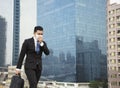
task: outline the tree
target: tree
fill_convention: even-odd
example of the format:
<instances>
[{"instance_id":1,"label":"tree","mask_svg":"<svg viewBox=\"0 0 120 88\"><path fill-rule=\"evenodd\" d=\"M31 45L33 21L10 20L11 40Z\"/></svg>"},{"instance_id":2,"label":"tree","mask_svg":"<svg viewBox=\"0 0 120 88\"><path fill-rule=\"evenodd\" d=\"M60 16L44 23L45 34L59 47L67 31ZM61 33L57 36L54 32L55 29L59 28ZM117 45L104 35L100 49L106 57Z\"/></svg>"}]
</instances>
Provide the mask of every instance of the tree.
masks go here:
<instances>
[{"instance_id":1,"label":"tree","mask_svg":"<svg viewBox=\"0 0 120 88\"><path fill-rule=\"evenodd\" d=\"M89 85L90 87L91 88L108 88L108 86L107 81L103 80L105 81L91 81Z\"/></svg>"}]
</instances>

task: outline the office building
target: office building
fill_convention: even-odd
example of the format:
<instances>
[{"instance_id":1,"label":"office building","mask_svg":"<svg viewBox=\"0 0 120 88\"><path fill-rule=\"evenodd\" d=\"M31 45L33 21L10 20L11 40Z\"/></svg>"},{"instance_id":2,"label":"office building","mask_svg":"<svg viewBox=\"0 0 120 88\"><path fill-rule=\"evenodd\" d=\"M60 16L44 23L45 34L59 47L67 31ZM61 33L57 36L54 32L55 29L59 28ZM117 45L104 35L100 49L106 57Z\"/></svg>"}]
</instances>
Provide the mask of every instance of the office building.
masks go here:
<instances>
[{"instance_id":1,"label":"office building","mask_svg":"<svg viewBox=\"0 0 120 88\"><path fill-rule=\"evenodd\" d=\"M1 43L0 48L0 67L3 66L5 66L5 59L6 45L6 31L7 23L5 19L5 17L4 19L1 15L0 18L0 45Z\"/></svg>"},{"instance_id":2,"label":"office building","mask_svg":"<svg viewBox=\"0 0 120 88\"><path fill-rule=\"evenodd\" d=\"M108 62L108 80L109 88L120 88L120 4L115 3L111 4L110 4L108 0L107 18L107 39L108 45L107 43L108 50L107 48L108 56L107 55Z\"/></svg>"},{"instance_id":3,"label":"office building","mask_svg":"<svg viewBox=\"0 0 120 88\"><path fill-rule=\"evenodd\" d=\"M13 13L14 11L13 22L13 52L12 65L16 65L18 60L19 48L19 38L20 24L20 0L14 0L14 8Z\"/></svg>"},{"instance_id":4,"label":"office building","mask_svg":"<svg viewBox=\"0 0 120 88\"><path fill-rule=\"evenodd\" d=\"M39 25L43 26L44 30L44 38L50 50L50 55L48 56L43 56L43 73L41 79L42 80L51 80L67 82L86 82L94 80L103 79L107 79L107 65L106 60L107 62L106 53L106 4L107 6L106 0L48 0L37 0L37 25Z\"/></svg>"}]
</instances>

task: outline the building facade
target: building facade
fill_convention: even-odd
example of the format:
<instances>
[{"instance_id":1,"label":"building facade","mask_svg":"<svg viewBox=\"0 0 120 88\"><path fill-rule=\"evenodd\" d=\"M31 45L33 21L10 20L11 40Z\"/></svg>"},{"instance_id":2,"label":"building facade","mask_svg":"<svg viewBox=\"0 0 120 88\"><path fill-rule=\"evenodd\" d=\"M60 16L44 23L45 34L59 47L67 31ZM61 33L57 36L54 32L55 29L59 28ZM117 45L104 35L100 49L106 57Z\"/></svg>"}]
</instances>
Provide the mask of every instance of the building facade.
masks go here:
<instances>
[{"instance_id":1,"label":"building facade","mask_svg":"<svg viewBox=\"0 0 120 88\"><path fill-rule=\"evenodd\" d=\"M3 66L5 66L5 59L6 45L6 28L7 30L6 26L7 28L7 23L5 19L5 17L4 19L1 15L0 17L0 45L1 43L0 50L0 67Z\"/></svg>"},{"instance_id":2,"label":"building facade","mask_svg":"<svg viewBox=\"0 0 120 88\"><path fill-rule=\"evenodd\" d=\"M13 52L12 65L16 65L18 60L19 48L19 38L20 24L20 0L14 0L14 9L13 12L14 12L13 16L14 14L13 19Z\"/></svg>"},{"instance_id":3,"label":"building facade","mask_svg":"<svg viewBox=\"0 0 120 88\"><path fill-rule=\"evenodd\" d=\"M44 30L44 38L47 43L50 50L50 55L48 56L44 56L43 59L43 73L41 79L42 80L51 80L69 82L86 82L99 79L106 79L107 77L107 66L106 59L107 61L106 54L106 4L106 0L54 0L37 0L37 25L39 25L43 26Z\"/></svg>"},{"instance_id":4,"label":"building facade","mask_svg":"<svg viewBox=\"0 0 120 88\"><path fill-rule=\"evenodd\" d=\"M120 88L120 4L115 4L117 3L111 4L108 2L107 17L107 36L108 34L107 38L108 44L107 43L108 51L107 49L108 54L107 59L108 57L108 80L109 88Z\"/></svg>"}]
</instances>

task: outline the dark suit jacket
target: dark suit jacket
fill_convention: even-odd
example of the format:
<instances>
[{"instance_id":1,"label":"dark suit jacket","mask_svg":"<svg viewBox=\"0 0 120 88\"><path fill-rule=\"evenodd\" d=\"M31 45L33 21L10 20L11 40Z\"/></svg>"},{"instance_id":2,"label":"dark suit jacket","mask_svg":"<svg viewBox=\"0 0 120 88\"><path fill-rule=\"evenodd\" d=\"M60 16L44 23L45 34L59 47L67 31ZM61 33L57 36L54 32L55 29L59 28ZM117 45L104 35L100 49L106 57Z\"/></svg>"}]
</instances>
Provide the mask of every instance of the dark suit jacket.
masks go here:
<instances>
[{"instance_id":1,"label":"dark suit jacket","mask_svg":"<svg viewBox=\"0 0 120 88\"><path fill-rule=\"evenodd\" d=\"M44 44L42 47L40 45L40 51L38 55L35 51L35 46L34 39L32 38L28 39L26 39L23 44L21 50L19 57L18 63L17 64L17 68L21 69L21 68L23 61L23 60L26 54L25 65L24 65L26 70L27 68L31 69L35 69L36 67L36 65L38 65L40 70L41 68L42 70L42 58L41 60L42 52L43 52L47 55L49 55L49 51L45 42L43 40Z\"/></svg>"}]
</instances>

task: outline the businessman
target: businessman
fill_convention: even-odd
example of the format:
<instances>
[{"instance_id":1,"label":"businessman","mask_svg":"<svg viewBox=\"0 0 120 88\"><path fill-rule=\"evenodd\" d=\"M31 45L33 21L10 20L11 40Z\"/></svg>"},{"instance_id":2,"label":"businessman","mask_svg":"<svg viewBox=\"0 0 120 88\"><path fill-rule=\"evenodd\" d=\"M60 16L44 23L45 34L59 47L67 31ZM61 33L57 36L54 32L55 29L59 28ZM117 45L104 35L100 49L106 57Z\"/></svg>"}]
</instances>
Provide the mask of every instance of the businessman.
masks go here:
<instances>
[{"instance_id":1,"label":"businessman","mask_svg":"<svg viewBox=\"0 0 120 88\"><path fill-rule=\"evenodd\" d=\"M22 46L21 51L19 57L19 58L16 69L16 74L19 74L20 72L20 71L22 64L23 61L26 54L25 64L24 67L25 68L25 72L29 82L30 88L37 88L37 86L39 79L41 75L42 67L42 61L41 57L43 52L47 55L49 55L49 50L45 41L43 41L43 28L40 26L36 26L34 29L34 36L32 38L28 39L25 40Z\"/></svg>"}]
</instances>

